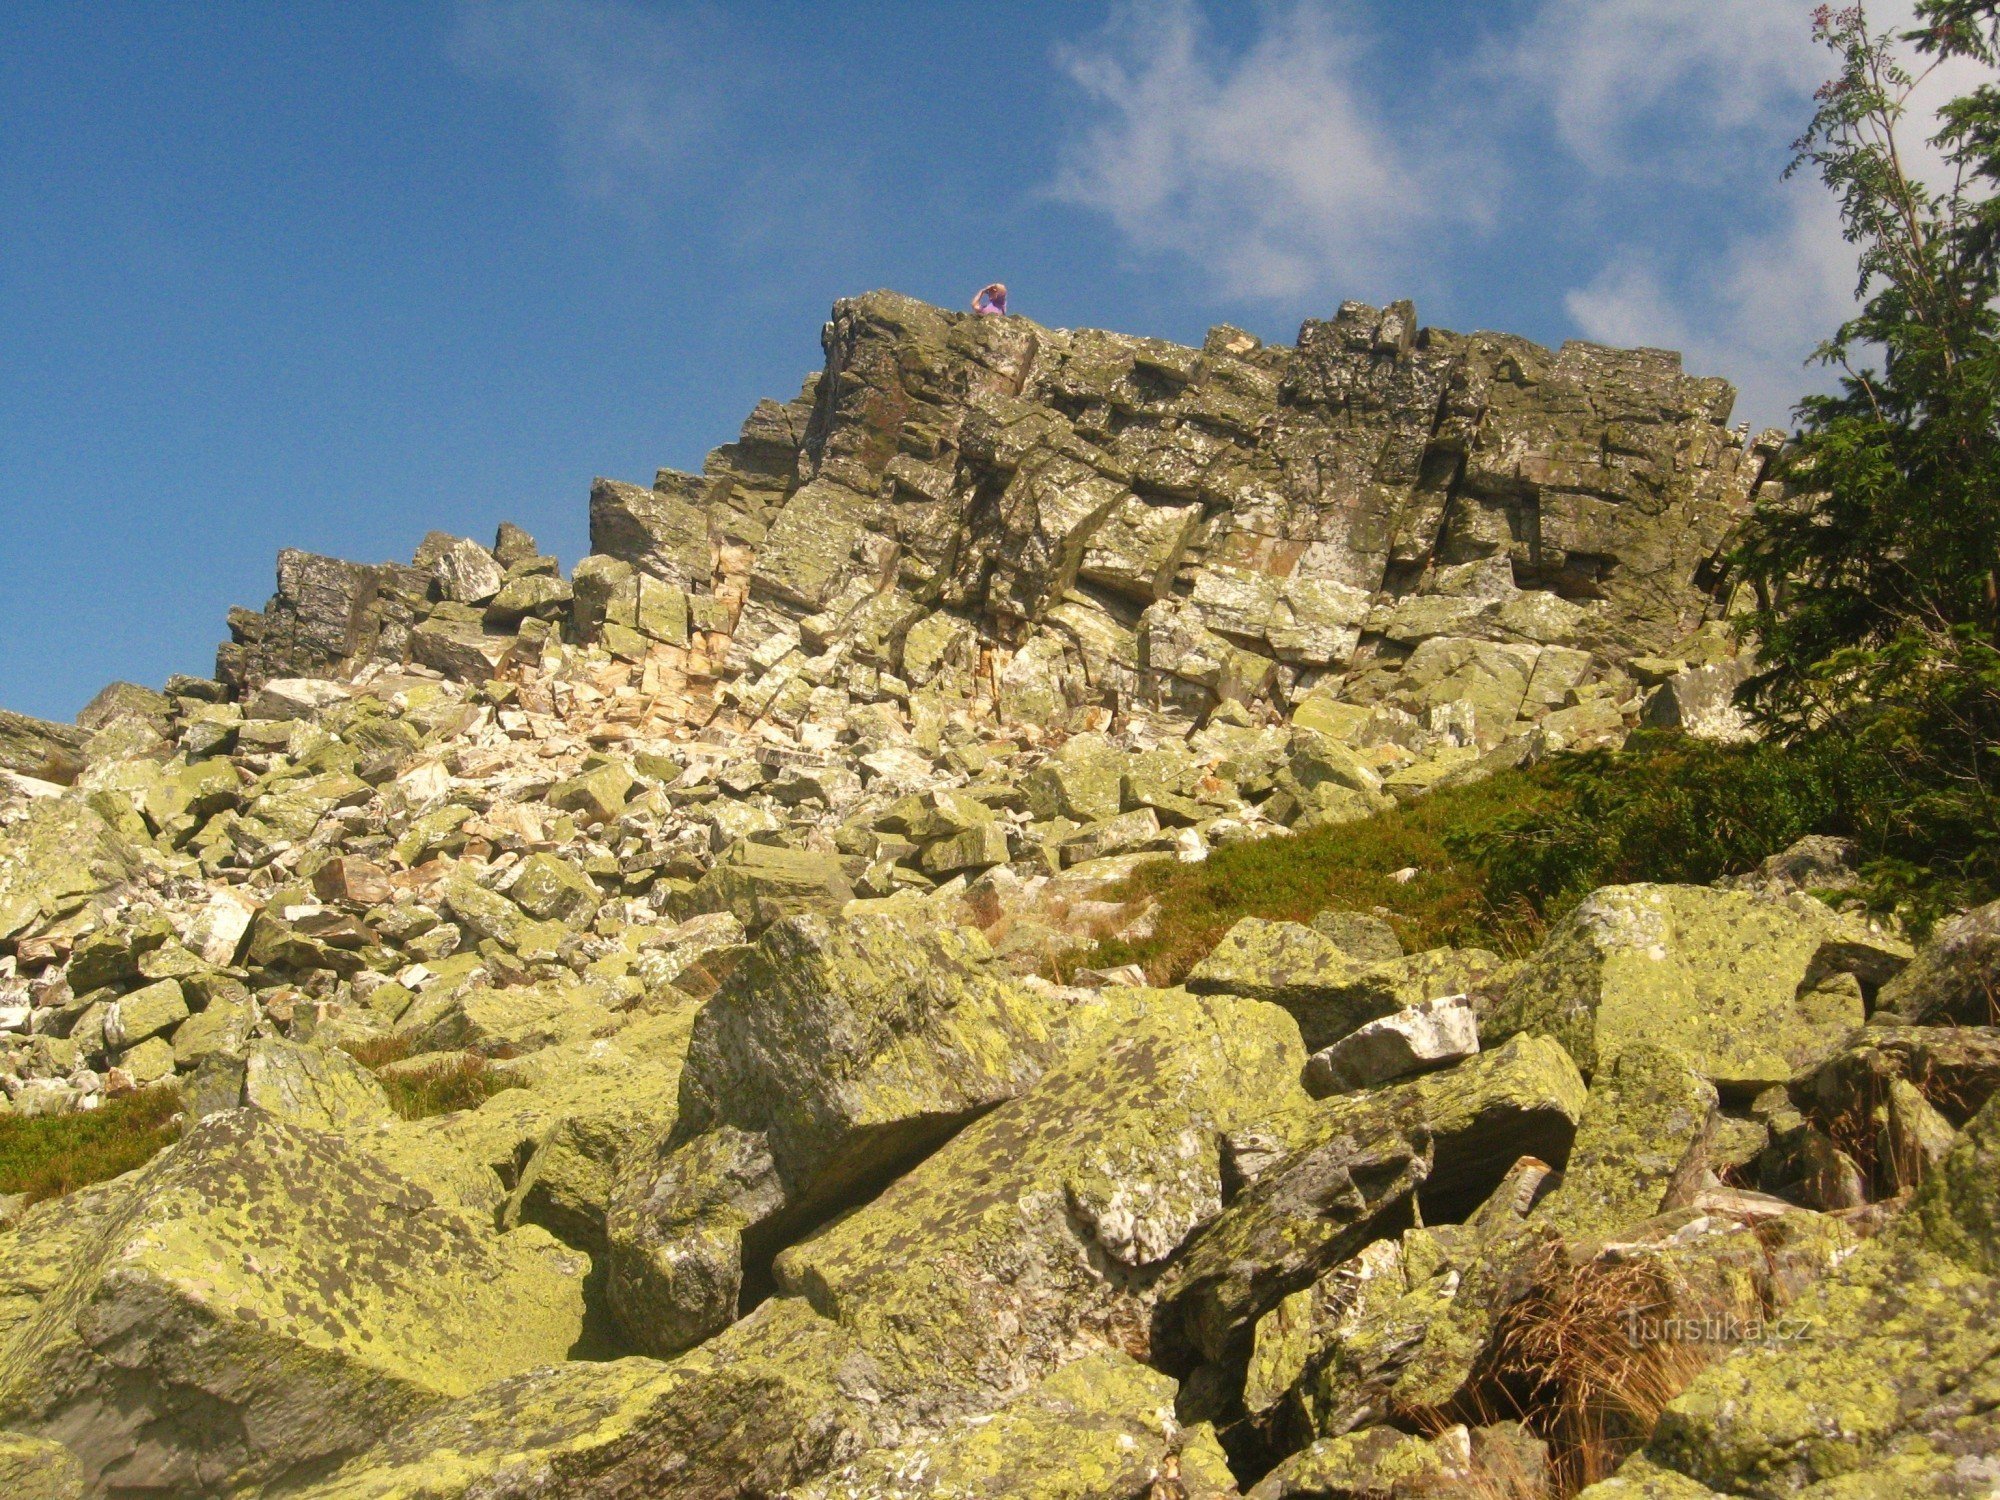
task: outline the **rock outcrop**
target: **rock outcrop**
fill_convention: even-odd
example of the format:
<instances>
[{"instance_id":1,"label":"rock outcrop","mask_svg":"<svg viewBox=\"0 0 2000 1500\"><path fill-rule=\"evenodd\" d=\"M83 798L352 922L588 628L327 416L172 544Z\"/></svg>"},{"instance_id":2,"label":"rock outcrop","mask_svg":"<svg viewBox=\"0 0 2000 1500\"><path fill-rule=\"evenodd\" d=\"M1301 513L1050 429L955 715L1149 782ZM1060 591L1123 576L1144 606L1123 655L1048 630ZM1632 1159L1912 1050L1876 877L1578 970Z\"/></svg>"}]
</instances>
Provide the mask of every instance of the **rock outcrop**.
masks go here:
<instances>
[{"instance_id":1,"label":"rock outcrop","mask_svg":"<svg viewBox=\"0 0 2000 1500\"><path fill-rule=\"evenodd\" d=\"M152 1122L87 1186L47 1171L0 1191L0 1488L9 1494L387 1500L956 1497L1189 1500L1292 1496L1971 1496L1995 1476L1993 911L1948 920L1920 947L1846 897L1853 851L1812 839L1714 887L1627 885L1591 892L1531 950L1404 949L1390 908L1244 916L1170 988L1088 947L1156 931L1158 880L1233 843L1326 830L1639 728L1738 737L1724 539L1776 450L1726 427L1730 392L1665 355L1418 329L1411 308L1347 306L1282 349L1222 327L1200 347L952 314L880 292L835 307L822 370L691 473L591 487L591 552L567 574L523 532L426 537L408 565L285 554L266 610L233 612L214 678L110 686L69 727L0 714L0 1133L81 1143L97 1120Z\"/></svg>"}]
</instances>

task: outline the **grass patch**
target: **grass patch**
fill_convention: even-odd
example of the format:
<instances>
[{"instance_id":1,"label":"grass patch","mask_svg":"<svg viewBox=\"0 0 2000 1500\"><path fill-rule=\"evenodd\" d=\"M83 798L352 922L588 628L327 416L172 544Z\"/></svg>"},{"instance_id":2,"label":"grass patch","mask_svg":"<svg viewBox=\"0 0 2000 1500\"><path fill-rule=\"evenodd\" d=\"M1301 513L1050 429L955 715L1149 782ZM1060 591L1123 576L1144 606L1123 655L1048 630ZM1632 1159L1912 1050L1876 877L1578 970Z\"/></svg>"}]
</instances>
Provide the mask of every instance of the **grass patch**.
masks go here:
<instances>
[{"instance_id":1,"label":"grass patch","mask_svg":"<svg viewBox=\"0 0 2000 1500\"><path fill-rule=\"evenodd\" d=\"M493 1069L486 1058L473 1054L453 1054L429 1065L377 1074L392 1107L402 1119L415 1120L475 1108L499 1092L525 1086L518 1080Z\"/></svg>"},{"instance_id":2,"label":"grass patch","mask_svg":"<svg viewBox=\"0 0 2000 1500\"><path fill-rule=\"evenodd\" d=\"M366 1068L373 1071L395 1062L400 1062L415 1054L415 1033L391 1032L379 1035L357 1038L340 1042L340 1049Z\"/></svg>"},{"instance_id":3,"label":"grass patch","mask_svg":"<svg viewBox=\"0 0 2000 1500\"><path fill-rule=\"evenodd\" d=\"M53 1198L137 1168L179 1137L183 1100L173 1085L159 1085L102 1103L96 1110L37 1117L0 1116L0 1194L25 1194L31 1203Z\"/></svg>"},{"instance_id":4,"label":"grass patch","mask_svg":"<svg viewBox=\"0 0 2000 1500\"><path fill-rule=\"evenodd\" d=\"M1488 872L1480 858L1453 847L1454 837L1469 829L1493 829L1562 795L1546 771L1508 771L1473 785L1446 788L1358 823L1222 847L1195 866L1163 862L1142 868L1113 898L1159 902L1151 937L1104 940L1076 961L1078 966L1108 967L1137 962L1155 984L1177 984L1235 922L1246 916L1303 922L1322 909L1382 910L1409 951L1441 946L1481 946L1514 955L1532 948L1542 937L1546 916L1524 897L1492 898ZM1393 877L1413 866L1419 873L1405 883Z\"/></svg>"},{"instance_id":5,"label":"grass patch","mask_svg":"<svg viewBox=\"0 0 2000 1500\"><path fill-rule=\"evenodd\" d=\"M1742 872L1809 833L1856 838L1873 903L1901 908L1918 925L1951 905L1992 895L1918 863L1924 830L1882 816L1891 801L1882 762L1836 744L1719 746L1671 734L1640 733L1621 751L1559 757L1533 769L1505 771L1473 785L1447 787L1359 823L1221 848L1199 865L1149 865L1113 893L1113 899L1158 901L1152 936L1105 939L1061 969L1140 964L1154 984L1175 984L1242 917L1303 921L1325 908L1383 912L1411 952L1438 946L1479 946L1516 956L1537 947L1549 926L1592 889L1641 881L1702 884ZM1394 874L1413 868L1415 878L1399 883Z\"/></svg>"}]
</instances>

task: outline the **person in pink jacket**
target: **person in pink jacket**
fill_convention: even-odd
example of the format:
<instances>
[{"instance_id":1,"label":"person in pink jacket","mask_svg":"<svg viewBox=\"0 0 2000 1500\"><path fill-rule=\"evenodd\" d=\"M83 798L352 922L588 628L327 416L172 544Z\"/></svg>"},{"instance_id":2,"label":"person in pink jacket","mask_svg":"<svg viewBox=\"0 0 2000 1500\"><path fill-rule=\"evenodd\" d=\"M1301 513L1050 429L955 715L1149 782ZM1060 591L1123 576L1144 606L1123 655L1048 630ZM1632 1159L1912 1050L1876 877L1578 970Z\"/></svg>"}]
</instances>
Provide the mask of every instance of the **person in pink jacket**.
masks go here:
<instances>
[{"instance_id":1,"label":"person in pink jacket","mask_svg":"<svg viewBox=\"0 0 2000 1500\"><path fill-rule=\"evenodd\" d=\"M1003 284L995 282L981 289L973 299L972 308L976 313L985 316L1006 316L1007 287Z\"/></svg>"}]
</instances>

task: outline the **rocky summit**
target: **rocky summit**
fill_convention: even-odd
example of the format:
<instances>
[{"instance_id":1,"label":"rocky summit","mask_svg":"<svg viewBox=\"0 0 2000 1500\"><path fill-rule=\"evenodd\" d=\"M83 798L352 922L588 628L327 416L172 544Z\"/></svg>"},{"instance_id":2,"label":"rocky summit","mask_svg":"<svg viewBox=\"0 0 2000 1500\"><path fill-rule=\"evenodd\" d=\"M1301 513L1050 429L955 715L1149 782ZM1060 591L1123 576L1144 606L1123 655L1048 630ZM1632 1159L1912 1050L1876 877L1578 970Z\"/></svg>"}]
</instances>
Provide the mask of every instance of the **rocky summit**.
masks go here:
<instances>
[{"instance_id":1,"label":"rocky summit","mask_svg":"<svg viewBox=\"0 0 2000 1500\"><path fill-rule=\"evenodd\" d=\"M1649 729L1744 739L1727 541L1782 445L1728 426L1733 392L1667 354L1419 328L1412 307L1346 305L1281 348L1223 326L1200 347L959 314L878 292L835 305L821 369L791 402L765 401L699 473L592 485L589 554L567 574L512 524L491 543L432 533L406 565L282 553L268 605L232 611L213 677L108 687L70 725L0 714L0 1169L19 1174L0 1201L0 1494L412 1500L595 1497L989 1500L1862 1497L2000 1495L2000 1034L1993 1005L2000 914L1970 911L1918 943L1842 894L1843 849L1817 838L1719 886L1617 885L1591 893L1527 951L1404 950L1388 910L1245 916L1182 976L1090 964L1094 944L1143 937L1160 913L1147 885L1231 845L1358 826L1418 800Z\"/></svg>"}]
</instances>

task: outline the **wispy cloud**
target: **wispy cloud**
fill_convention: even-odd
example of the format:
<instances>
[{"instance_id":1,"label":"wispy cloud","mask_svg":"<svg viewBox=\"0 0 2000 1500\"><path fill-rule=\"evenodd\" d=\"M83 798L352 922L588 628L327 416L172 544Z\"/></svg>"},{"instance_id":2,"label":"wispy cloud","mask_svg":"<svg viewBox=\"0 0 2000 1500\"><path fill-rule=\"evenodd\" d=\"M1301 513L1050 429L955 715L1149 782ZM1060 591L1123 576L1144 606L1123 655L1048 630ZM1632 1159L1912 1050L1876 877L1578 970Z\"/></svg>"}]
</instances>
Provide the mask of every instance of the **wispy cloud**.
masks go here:
<instances>
[{"instance_id":1,"label":"wispy cloud","mask_svg":"<svg viewBox=\"0 0 2000 1500\"><path fill-rule=\"evenodd\" d=\"M1708 256L1674 262L1638 242L1620 245L1592 281L1569 292L1564 303L1580 332L1590 340L1617 345L1647 345L1680 349L1690 373L1726 376L1740 391L1736 416L1758 428L1788 425L1791 408L1804 390L1826 379L1805 367L1809 352L1853 310L1855 255L1842 239L1834 202L1814 186L1799 183L1786 193L1786 210L1775 228L1729 241Z\"/></svg>"},{"instance_id":2,"label":"wispy cloud","mask_svg":"<svg viewBox=\"0 0 2000 1500\"><path fill-rule=\"evenodd\" d=\"M1092 107L1093 121L1069 143L1053 190L1059 199L1103 214L1142 252L1182 256L1210 269L1225 295L1286 301L1333 284L1360 292L1408 284L1411 252L1421 232L1478 221L1483 201L1455 151L1415 148L1392 127L1366 82L1367 38L1344 6L1300 0L1266 9L1250 45L1233 55L1221 46L1195 0L1127 0L1097 36L1061 50L1056 61Z\"/></svg>"},{"instance_id":3,"label":"wispy cloud","mask_svg":"<svg viewBox=\"0 0 2000 1500\"><path fill-rule=\"evenodd\" d=\"M1789 139L1801 122L1798 101L1816 85L1823 67L1810 39L1807 5L1782 0L1545 0L1519 33L1509 53L1514 84L1545 99L1559 140L1572 156L1597 173L1695 172L1714 165L1718 145L1729 135Z\"/></svg>"},{"instance_id":4,"label":"wispy cloud","mask_svg":"<svg viewBox=\"0 0 2000 1500\"><path fill-rule=\"evenodd\" d=\"M452 63L473 78L525 90L540 100L556 130L572 187L586 198L642 206L669 184L703 134L712 92L696 54L705 23L702 13L689 7L643 10L617 0L462 0L447 49Z\"/></svg>"},{"instance_id":5,"label":"wispy cloud","mask_svg":"<svg viewBox=\"0 0 2000 1500\"><path fill-rule=\"evenodd\" d=\"M1714 0L1692 7L1665 0L1550 0L1516 52L1522 75L1547 81L1560 137L1578 160L1600 175L1640 175L1663 164L1709 170L1740 168L1746 152L1773 175L1811 110L1810 95L1832 60L1812 43L1808 6L1757 0ZM1739 414L1756 425L1785 425L1800 393L1828 385L1832 375L1805 366L1813 348L1853 311L1857 264L1830 196L1816 181L1801 180L1763 200L1779 207L1713 247L1662 249L1675 242L1665 224L1632 223L1592 281L1569 292L1565 304L1585 336L1611 343L1641 342L1681 348L1696 371L1725 374L1740 387ZM1906 157L1920 174L1942 183L1946 167L1928 139L1935 133L1937 104L1972 82L1971 70L1954 65L1930 77L1905 122ZM1903 29L1913 22L1912 0L1874 6L1870 20L1879 29ZM1673 104L1672 144L1663 152L1660 108Z\"/></svg>"}]
</instances>

